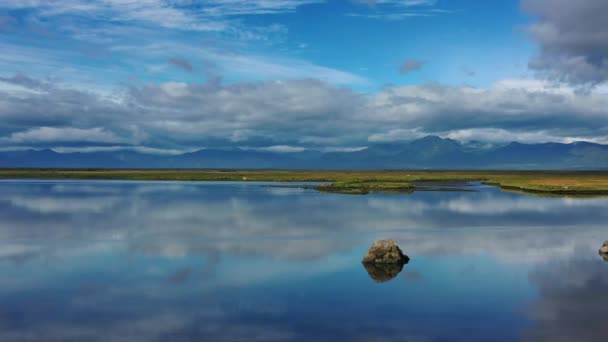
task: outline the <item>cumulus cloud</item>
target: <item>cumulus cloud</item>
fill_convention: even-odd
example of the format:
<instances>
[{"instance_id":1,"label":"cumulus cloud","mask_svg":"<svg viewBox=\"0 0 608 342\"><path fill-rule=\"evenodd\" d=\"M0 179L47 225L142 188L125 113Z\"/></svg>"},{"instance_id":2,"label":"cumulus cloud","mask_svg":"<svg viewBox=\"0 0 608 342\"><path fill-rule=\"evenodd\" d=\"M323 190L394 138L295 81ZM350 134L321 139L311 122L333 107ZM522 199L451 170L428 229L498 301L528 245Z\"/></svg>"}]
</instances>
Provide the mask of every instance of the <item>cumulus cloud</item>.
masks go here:
<instances>
[{"instance_id":1,"label":"cumulus cloud","mask_svg":"<svg viewBox=\"0 0 608 342\"><path fill-rule=\"evenodd\" d=\"M401 74L406 74L422 69L424 65L428 63L427 61L413 59L405 61L402 65L401 65L399 70Z\"/></svg>"},{"instance_id":2,"label":"cumulus cloud","mask_svg":"<svg viewBox=\"0 0 608 342\"><path fill-rule=\"evenodd\" d=\"M510 81L497 83L488 89L436 85L393 87L372 96L370 108L374 111L374 119L387 122L407 128L421 128L423 132L443 132L463 129L500 128L515 132L544 130L553 131L554 136L586 133L592 136L605 135L606 131L597 124L606 118L604 107L607 103L604 95L600 93L585 95L577 95L572 89L554 88L534 82L524 82ZM511 139L518 140L517 133Z\"/></svg>"},{"instance_id":3,"label":"cumulus cloud","mask_svg":"<svg viewBox=\"0 0 608 342\"><path fill-rule=\"evenodd\" d=\"M43 80L31 78L22 74L18 74L12 77L0 78L0 115L1 121L0 132L10 131L14 133L42 127L58 127L87 128L102 127L107 130L113 131L112 125L119 122L120 118L128 117L128 110L121 101L111 95L74 89L62 86L53 80Z\"/></svg>"},{"instance_id":4,"label":"cumulus cloud","mask_svg":"<svg viewBox=\"0 0 608 342\"><path fill-rule=\"evenodd\" d=\"M214 82L190 84L179 82L151 83L136 85L108 94L75 90L50 81L18 75L0 79L0 134L4 147L17 146L75 147L128 145L132 148L173 152L213 146L246 146L270 151L291 152L305 149L346 150L367 146L371 143L414 139L431 133L460 140L545 142L582 140L604 142L608 136L608 98L605 91L599 88L587 94L580 94L570 87L554 87L545 82L525 80L507 80L499 82L488 88L480 88L433 85L390 87L376 93L361 93L314 79L249 82L226 84Z\"/></svg>"},{"instance_id":5,"label":"cumulus cloud","mask_svg":"<svg viewBox=\"0 0 608 342\"><path fill-rule=\"evenodd\" d=\"M161 130L173 136L196 140L202 137L222 139L228 138L234 142L246 142L257 139L271 138L280 145L288 145L291 140L311 134L333 135L343 120L347 120L362 104L363 97L346 88L337 88L323 82L314 80L294 80L288 81L253 82L228 85L193 84L177 83L153 84L129 90L129 100L133 107L138 107L151 118L157 118L148 123L149 129L157 131Z\"/></svg>"},{"instance_id":6,"label":"cumulus cloud","mask_svg":"<svg viewBox=\"0 0 608 342\"><path fill-rule=\"evenodd\" d=\"M525 10L537 18L537 22L529 26L528 30L532 37L539 43L541 50L540 55L529 62L530 67L540 72L551 79L581 85L581 84L594 85L608 81L608 22L605 17L608 12L608 2L601 0L523 0L522 5Z\"/></svg>"}]
</instances>

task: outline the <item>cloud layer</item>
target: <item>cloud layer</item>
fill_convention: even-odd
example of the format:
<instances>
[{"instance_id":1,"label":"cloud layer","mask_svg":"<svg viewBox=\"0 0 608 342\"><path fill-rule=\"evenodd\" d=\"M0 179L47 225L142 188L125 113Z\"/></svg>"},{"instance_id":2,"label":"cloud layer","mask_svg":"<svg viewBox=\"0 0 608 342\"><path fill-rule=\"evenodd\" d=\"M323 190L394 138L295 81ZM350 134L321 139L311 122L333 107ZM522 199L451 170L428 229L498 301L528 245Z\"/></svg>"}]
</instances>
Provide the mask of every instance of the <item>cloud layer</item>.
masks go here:
<instances>
[{"instance_id":1,"label":"cloud layer","mask_svg":"<svg viewBox=\"0 0 608 342\"><path fill-rule=\"evenodd\" d=\"M530 67L541 72L552 79L577 84L599 84L608 80L608 21L606 17L608 10L608 2L601 0L579 0L575 1L563 0L523 0L522 4L524 9L538 18L538 22L529 26L529 31L534 39L540 44L541 54L530 62Z\"/></svg>"},{"instance_id":2,"label":"cloud layer","mask_svg":"<svg viewBox=\"0 0 608 342\"><path fill-rule=\"evenodd\" d=\"M34 79L22 74L0 78L0 117L3 123L0 138L4 146L37 146L48 147L120 145L142 147L191 150L195 147L218 146L240 146L259 147L282 146L281 150L298 151L304 148L342 148L366 146L371 142L409 140L429 134L436 134L465 141L474 140L501 142L515 140L530 142L586 140L605 143L608 131L608 99L601 88L588 94L580 94L568 87L555 88L544 82L517 80L499 82L487 89L434 85L389 87L377 93L368 94L310 79L223 84L214 82L193 84L177 82L154 83L132 86L107 94L71 89L53 81Z\"/></svg>"}]
</instances>

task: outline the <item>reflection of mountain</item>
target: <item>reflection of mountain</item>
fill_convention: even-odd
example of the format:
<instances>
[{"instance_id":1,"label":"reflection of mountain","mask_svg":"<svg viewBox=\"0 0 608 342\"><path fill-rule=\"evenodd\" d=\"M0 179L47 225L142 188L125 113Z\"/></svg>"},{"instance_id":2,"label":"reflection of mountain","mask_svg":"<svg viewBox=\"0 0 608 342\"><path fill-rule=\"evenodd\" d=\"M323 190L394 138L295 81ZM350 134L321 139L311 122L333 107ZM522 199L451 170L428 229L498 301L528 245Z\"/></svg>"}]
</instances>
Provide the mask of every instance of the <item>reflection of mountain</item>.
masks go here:
<instances>
[{"instance_id":1,"label":"reflection of mountain","mask_svg":"<svg viewBox=\"0 0 608 342\"><path fill-rule=\"evenodd\" d=\"M394 264L381 264L363 263L364 267L371 279L372 279L377 283L383 283L391 280L395 278L402 270L404 264L400 263Z\"/></svg>"},{"instance_id":2,"label":"reflection of mountain","mask_svg":"<svg viewBox=\"0 0 608 342\"><path fill-rule=\"evenodd\" d=\"M598 260L579 260L560 265L552 264L540 269L531 275L531 280L540 287L540 298L530 307L530 315L536 322L524 335L528 341L604 341L608 335L608 325L605 320L608 315L608 297L606 293L608 286L608 273L604 264Z\"/></svg>"}]
</instances>

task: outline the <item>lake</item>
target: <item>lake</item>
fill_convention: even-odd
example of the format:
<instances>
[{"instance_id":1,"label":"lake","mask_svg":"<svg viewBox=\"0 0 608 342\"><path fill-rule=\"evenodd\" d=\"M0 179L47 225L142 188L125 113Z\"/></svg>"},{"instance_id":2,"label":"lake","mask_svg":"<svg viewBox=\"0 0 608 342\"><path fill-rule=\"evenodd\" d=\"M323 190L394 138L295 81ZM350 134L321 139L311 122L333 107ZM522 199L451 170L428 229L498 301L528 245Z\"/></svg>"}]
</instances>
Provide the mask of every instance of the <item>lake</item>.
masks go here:
<instances>
[{"instance_id":1,"label":"lake","mask_svg":"<svg viewBox=\"0 0 608 342\"><path fill-rule=\"evenodd\" d=\"M0 341L231 341L236 340L485 341L602 341L608 334L608 264L596 252L608 235L608 198L549 198L510 193L482 184L454 187L453 191L423 191L410 194L372 194L364 196L319 193L314 190L247 182L229 183L10 180L0 181ZM395 238L411 260L393 279L373 279L359 261L374 240Z\"/></svg>"}]
</instances>

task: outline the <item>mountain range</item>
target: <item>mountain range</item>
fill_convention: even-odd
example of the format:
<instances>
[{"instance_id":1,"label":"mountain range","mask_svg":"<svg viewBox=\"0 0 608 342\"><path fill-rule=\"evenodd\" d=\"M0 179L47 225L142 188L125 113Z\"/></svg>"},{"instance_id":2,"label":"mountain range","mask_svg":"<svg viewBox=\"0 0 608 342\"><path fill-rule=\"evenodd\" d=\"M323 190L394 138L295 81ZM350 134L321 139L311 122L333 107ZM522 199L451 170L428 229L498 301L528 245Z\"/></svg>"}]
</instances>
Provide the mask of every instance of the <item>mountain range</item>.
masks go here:
<instances>
[{"instance_id":1,"label":"mountain range","mask_svg":"<svg viewBox=\"0 0 608 342\"><path fill-rule=\"evenodd\" d=\"M306 151L290 153L283 153L232 148L228 149L206 149L178 155L167 155L149 154L126 150L116 151L59 153L50 149L0 152L0 168L229 168L264 169L500 169L529 170L608 170L608 145L595 144L587 142L527 144L515 142L496 146L473 142L465 144L451 139L446 139L435 136L428 136L420 139L404 142L371 144L368 148L354 152L334 152Z\"/></svg>"}]
</instances>

